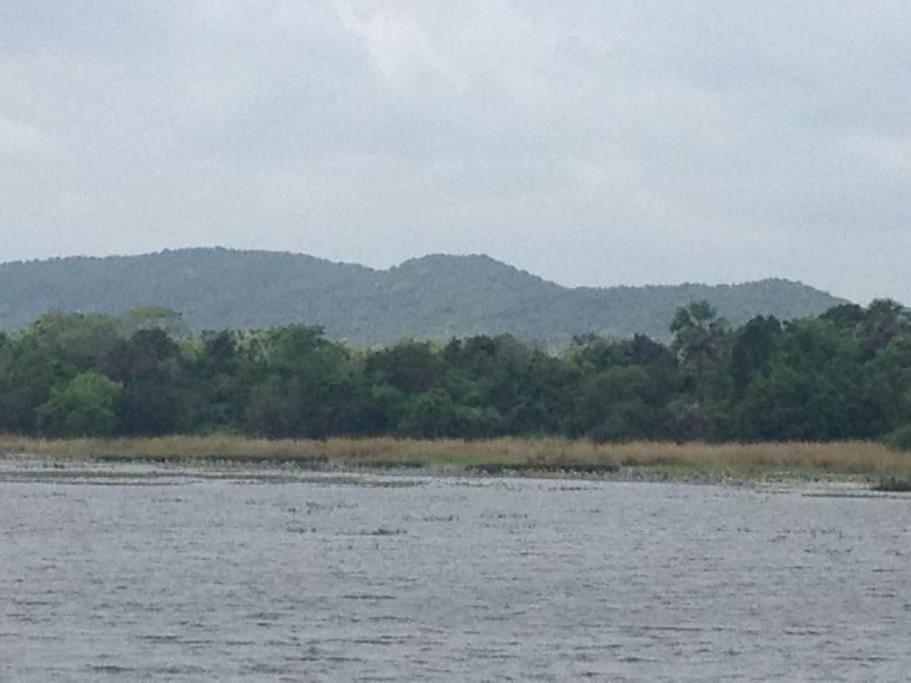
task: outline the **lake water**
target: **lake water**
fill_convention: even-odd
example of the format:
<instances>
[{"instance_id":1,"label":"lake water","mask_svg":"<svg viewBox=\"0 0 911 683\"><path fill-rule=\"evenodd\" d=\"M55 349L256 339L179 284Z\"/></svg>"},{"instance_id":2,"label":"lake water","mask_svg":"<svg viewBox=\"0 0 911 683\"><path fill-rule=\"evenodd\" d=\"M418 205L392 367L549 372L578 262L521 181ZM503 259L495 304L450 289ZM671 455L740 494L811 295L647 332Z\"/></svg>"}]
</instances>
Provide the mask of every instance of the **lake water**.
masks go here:
<instances>
[{"instance_id":1,"label":"lake water","mask_svg":"<svg viewBox=\"0 0 911 683\"><path fill-rule=\"evenodd\" d=\"M287 470L185 472L176 469L132 466L57 470L26 461L3 461L0 467L0 680L326 680L771 680L906 680L911 670L911 497L829 495L830 489L628 483L582 480L313 475Z\"/></svg>"}]
</instances>

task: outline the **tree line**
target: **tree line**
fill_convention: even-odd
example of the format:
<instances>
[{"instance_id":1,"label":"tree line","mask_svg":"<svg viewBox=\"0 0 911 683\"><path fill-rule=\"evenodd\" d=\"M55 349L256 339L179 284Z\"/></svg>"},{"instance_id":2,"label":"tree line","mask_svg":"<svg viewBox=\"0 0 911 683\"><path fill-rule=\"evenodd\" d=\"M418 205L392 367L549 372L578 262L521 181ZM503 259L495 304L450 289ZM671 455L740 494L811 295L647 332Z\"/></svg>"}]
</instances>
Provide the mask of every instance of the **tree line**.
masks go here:
<instances>
[{"instance_id":1,"label":"tree line","mask_svg":"<svg viewBox=\"0 0 911 683\"><path fill-rule=\"evenodd\" d=\"M220 431L273 438L389 435L426 438L560 435L606 441L642 439L728 441L871 439L911 429L911 317L909 311L891 300L878 300L867 306L841 304L818 317L785 322L760 316L735 329L727 325L704 300L678 310L670 326L673 341L664 345L640 334L627 340L584 335L558 356L505 336L476 336L438 344L408 340L377 350L356 349L326 338L318 327L295 325L252 331L214 331L190 335L177 314L161 309L142 309L125 316L47 313L17 333L0 334L0 432L53 437L153 435Z\"/></svg>"}]
</instances>

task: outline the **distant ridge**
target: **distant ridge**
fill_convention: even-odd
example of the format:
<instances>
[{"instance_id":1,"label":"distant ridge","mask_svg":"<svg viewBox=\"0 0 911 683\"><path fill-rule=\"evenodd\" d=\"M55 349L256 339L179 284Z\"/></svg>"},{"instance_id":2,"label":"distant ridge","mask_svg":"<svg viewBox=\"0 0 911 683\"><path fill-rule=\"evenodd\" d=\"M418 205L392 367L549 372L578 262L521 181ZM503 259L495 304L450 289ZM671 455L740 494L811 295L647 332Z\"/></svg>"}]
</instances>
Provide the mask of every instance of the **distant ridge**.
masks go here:
<instances>
[{"instance_id":1,"label":"distant ridge","mask_svg":"<svg viewBox=\"0 0 911 683\"><path fill-rule=\"evenodd\" d=\"M797 282L775 278L735 285L698 285L593 288L561 286L484 255L456 256L436 254L408 260L385 271L359 265L338 263L302 254L197 247L136 256L78 257L0 264L0 331L22 327L47 310L96 312L120 314L138 306L161 305L180 311L192 329L252 328L294 323L322 325L329 336L361 347L388 344L407 337L442 341L454 336L509 333L525 341L563 347L576 335L592 333L626 337L639 332L663 340L676 308L698 299L708 299L731 324L741 324L757 314L772 314L784 319L818 314L845 300Z\"/></svg>"}]
</instances>

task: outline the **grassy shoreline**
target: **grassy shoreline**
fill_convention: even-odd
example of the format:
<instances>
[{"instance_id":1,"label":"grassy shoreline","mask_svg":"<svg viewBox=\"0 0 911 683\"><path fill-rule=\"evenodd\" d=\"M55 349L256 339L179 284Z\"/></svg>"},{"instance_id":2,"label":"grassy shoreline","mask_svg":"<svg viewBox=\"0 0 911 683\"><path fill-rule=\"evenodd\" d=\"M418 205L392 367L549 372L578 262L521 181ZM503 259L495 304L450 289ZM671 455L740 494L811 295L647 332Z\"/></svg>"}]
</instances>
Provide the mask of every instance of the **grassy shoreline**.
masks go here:
<instances>
[{"instance_id":1,"label":"grassy shoreline","mask_svg":"<svg viewBox=\"0 0 911 683\"><path fill-rule=\"evenodd\" d=\"M558 474L570 476L597 476L622 479L664 479L684 481L765 481L789 479L875 482L911 480L911 455L876 442L850 441L823 443L803 442L732 444L641 442L597 444L586 440L501 438L480 441L395 439L389 438L306 440L268 440L220 434L204 436L174 436L147 438L49 440L0 435L0 457L26 456L52 461L127 462L151 462L248 465L277 464L324 470L399 469L460 474Z\"/></svg>"}]
</instances>

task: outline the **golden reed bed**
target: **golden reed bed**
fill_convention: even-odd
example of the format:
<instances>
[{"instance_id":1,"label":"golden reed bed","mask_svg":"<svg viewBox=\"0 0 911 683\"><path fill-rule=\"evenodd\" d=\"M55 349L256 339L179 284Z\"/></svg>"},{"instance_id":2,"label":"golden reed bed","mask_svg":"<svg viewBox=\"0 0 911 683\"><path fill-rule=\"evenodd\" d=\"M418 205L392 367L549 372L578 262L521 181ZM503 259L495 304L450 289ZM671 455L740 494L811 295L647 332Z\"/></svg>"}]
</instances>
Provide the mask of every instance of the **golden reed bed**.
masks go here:
<instances>
[{"instance_id":1,"label":"golden reed bed","mask_svg":"<svg viewBox=\"0 0 911 683\"><path fill-rule=\"evenodd\" d=\"M878 442L852 441L821 443L793 442L780 443L728 444L641 442L597 444L590 441L555 438L503 438L475 441L446 439L424 440L385 438L335 438L324 440L268 440L221 434L202 436L174 436L147 438L49 440L0 435L0 456L28 455L63 460L145 460L263 462L282 462L343 467L433 467L506 469L513 466L523 469L608 471L612 468L686 468L707 472L781 471L798 473L815 470L851 474L878 474L911 470L911 453L893 450Z\"/></svg>"}]
</instances>

